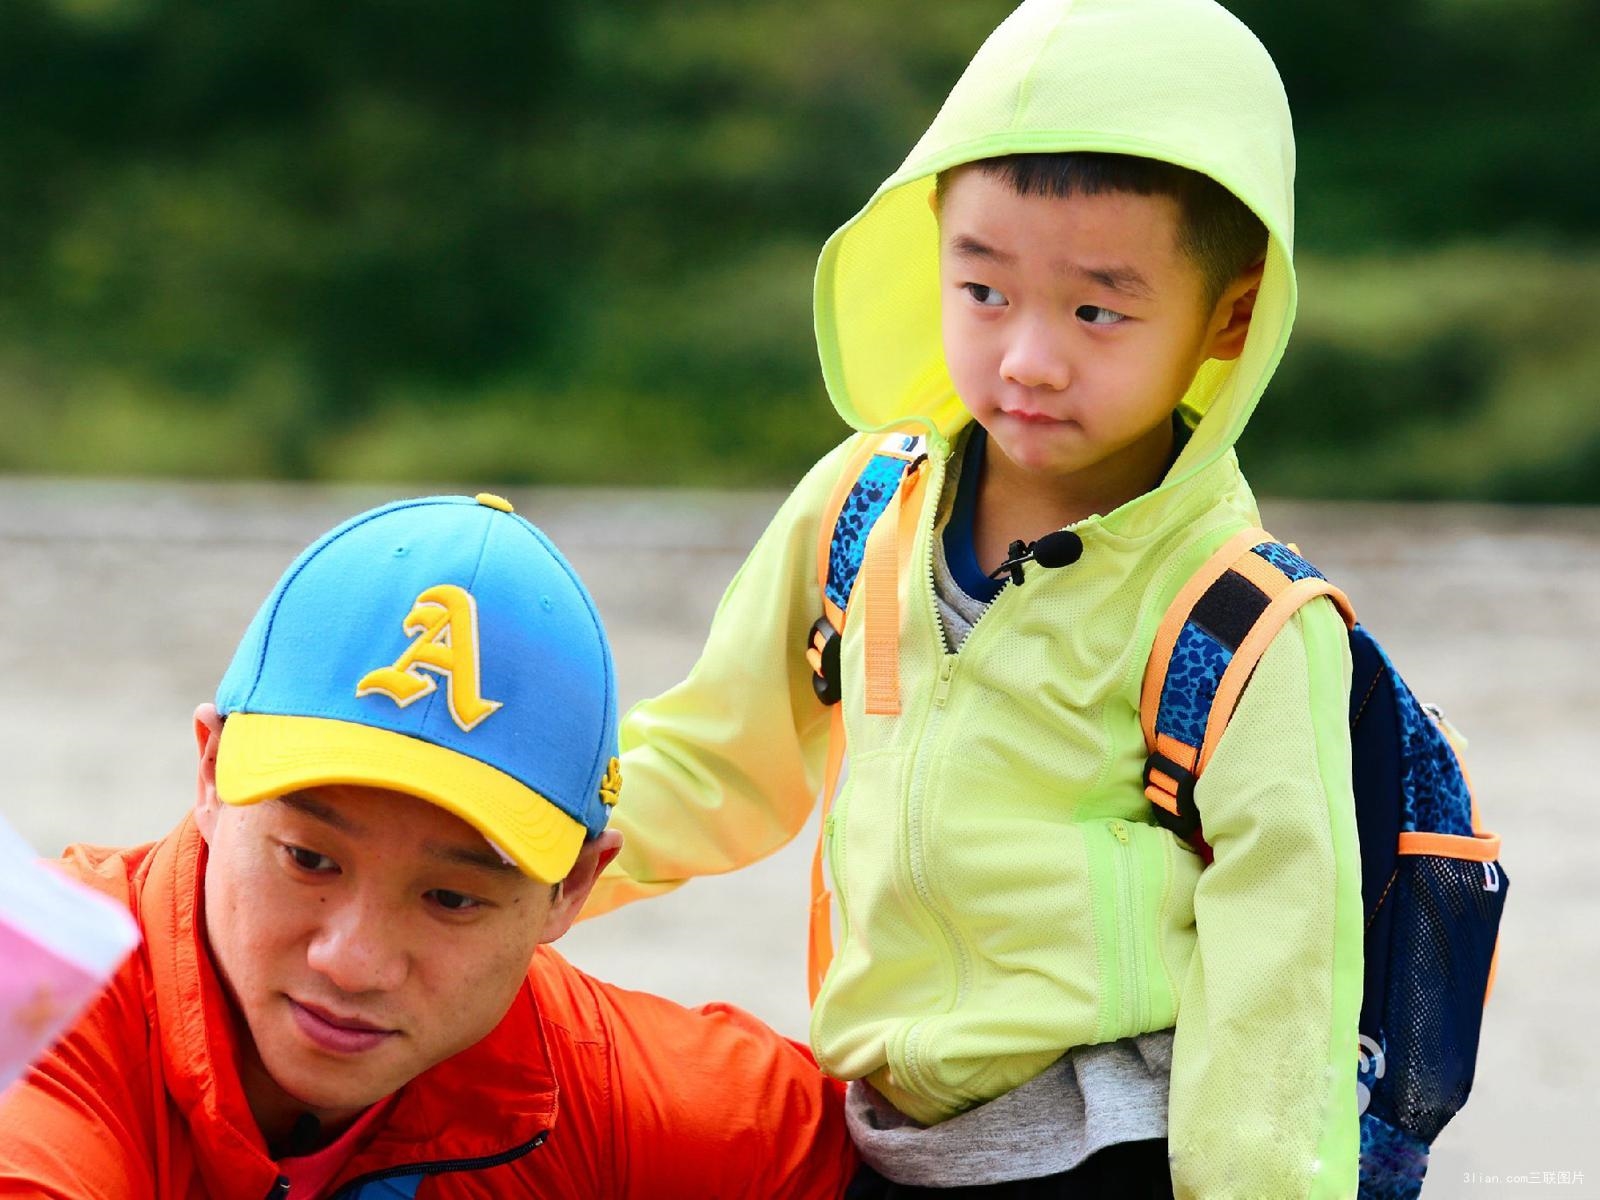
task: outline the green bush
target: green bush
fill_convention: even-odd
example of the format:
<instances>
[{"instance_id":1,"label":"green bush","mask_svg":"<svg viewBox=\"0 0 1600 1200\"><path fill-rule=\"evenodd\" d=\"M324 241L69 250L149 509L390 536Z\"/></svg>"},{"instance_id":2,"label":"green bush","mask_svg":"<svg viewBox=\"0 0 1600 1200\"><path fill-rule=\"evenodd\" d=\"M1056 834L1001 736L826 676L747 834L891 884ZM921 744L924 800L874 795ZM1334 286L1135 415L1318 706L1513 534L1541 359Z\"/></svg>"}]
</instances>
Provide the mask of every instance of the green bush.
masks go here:
<instances>
[{"instance_id":1,"label":"green bush","mask_svg":"<svg viewBox=\"0 0 1600 1200\"><path fill-rule=\"evenodd\" d=\"M789 482L843 432L821 390L810 333L809 286L816 250L900 160L973 50L1013 0L814 0L601 0L575 5L469 0L443 7L410 0L5 0L0 6L0 471L668 484ZM1297 116L1305 295L1300 331L1243 448L1262 489L1291 494L1594 500L1598 209L1600 77L1591 64L1600 10L1589 0L1393 0L1382 19L1333 0L1227 0L1275 53Z\"/></svg>"}]
</instances>

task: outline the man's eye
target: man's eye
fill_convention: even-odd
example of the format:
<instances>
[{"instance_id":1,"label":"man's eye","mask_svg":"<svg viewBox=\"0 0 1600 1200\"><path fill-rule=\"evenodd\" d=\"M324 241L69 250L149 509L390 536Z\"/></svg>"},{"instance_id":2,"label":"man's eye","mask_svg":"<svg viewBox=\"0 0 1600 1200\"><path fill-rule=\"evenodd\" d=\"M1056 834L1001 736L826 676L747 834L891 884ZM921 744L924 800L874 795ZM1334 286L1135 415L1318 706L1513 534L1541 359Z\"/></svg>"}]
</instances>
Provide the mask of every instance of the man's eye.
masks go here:
<instances>
[{"instance_id":1,"label":"man's eye","mask_svg":"<svg viewBox=\"0 0 1600 1200\"><path fill-rule=\"evenodd\" d=\"M305 871L320 874L338 871L337 864L326 855L302 847L285 844L284 849L296 866Z\"/></svg>"},{"instance_id":2,"label":"man's eye","mask_svg":"<svg viewBox=\"0 0 1600 1200\"><path fill-rule=\"evenodd\" d=\"M453 913L463 913L472 911L482 906L482 902L476 898L460 893L444 889L434 889L426 894L429 899L440 908Z\"/></svg>"},{"instance_id":3,"label":"man's eye","mask_svg":"<svg viewBox=\"0 0 1600 1200\"><path fill-rule=\"evenodd\" d=\"M1076 315L1078 319L1086 323L1105 326L1117 324L1127 319L1124 315L1100 306L1090 305L1081 305L1076 310Z\"/></svg>"},{"instance_id":4,"label":"man's eye","mask_svg":"<svg viewBox=\"0 0 1600 1200\"><path fill-rule=\"evenodd\" d=\"M1008 302L1006 297L996 289L986 285L975 283L967 283L962 285L975 302L982 306L997 307L1005 306Z\"/></svg>"}]
</instances>

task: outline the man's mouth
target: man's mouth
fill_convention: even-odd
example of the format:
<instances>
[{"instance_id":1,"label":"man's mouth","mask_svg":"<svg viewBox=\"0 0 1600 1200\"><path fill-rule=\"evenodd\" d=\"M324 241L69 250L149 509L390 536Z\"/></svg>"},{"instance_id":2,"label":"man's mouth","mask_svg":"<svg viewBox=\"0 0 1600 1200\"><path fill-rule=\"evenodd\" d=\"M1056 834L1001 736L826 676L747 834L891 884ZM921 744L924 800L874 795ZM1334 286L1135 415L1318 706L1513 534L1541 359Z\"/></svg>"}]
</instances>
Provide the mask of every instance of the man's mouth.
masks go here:
<instances>
[{"instance_id":1,"label":"man's mouth","mask_svg":"<svg viewBox=\"0 0 1600 1200\"><path fill-rule=\"evenodd\" d=\"M291 1013L300 1032L317 1047L327 1052L341 1054L357 1054L376 1048L399 1032L358 1017L346 1015L288 997Z\"/></svg>"}]
</instances>

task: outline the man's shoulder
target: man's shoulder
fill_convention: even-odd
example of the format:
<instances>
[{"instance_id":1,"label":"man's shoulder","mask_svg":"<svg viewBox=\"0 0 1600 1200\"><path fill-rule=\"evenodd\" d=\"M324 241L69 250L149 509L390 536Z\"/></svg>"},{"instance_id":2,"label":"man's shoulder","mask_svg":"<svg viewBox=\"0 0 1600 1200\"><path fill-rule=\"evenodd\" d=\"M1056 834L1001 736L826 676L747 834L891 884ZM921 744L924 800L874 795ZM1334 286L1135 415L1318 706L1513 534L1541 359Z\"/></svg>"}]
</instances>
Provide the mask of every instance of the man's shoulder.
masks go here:
<instances>
[{"instance_id":1,"label":"man's shoulder","mask_svg":"<svg viewBox=\"0 0 1600 1200\"><path fill-rule=\"evenodd\" d=\"M148 843L132 847L109 847L84 843L67 846L56 865L69 876L100 892L123 902L131 902L136 891L134 880L140 876L159 843Z\"/></svg>"},{"instance_id":2,"label":"man's shoulder","mask_svg":"<svg viewBox=\"0 0 1600 1200\"><path fill-rule=\"evenodd\" d=\"M583 1042L603 1041L605 1028L601 1000L605 985L575 967L549 945L541 945L536 951L527 975L528 997L541 1024L556 1031L562 1038Z\"/></svg>"}]
</instances>

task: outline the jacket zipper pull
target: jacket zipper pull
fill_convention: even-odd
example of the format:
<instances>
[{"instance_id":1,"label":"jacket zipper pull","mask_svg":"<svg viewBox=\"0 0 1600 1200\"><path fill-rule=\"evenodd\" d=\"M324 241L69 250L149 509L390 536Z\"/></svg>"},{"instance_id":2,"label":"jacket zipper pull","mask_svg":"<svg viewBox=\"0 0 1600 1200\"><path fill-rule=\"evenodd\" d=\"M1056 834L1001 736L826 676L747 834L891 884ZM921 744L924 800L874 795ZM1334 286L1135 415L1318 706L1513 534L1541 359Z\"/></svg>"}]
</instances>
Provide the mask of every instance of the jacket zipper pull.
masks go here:
<instances>
[{"instance_id":1,"label":"jacket zipper pull","mask_svg":"<svg viewBox=\"0 0 1600 1200\"><path fill-rule=\"evenodd\" d=\"M952 680L957 668L958 659L956 655L946 654L941 663L934 696L934 704L938 707L943 707L946 701Z\"/></svg>"}]
</instances>

